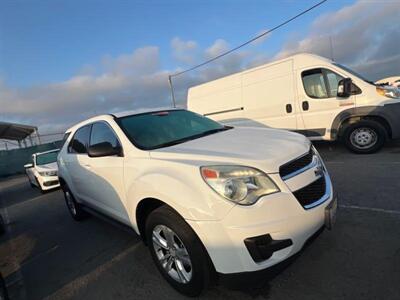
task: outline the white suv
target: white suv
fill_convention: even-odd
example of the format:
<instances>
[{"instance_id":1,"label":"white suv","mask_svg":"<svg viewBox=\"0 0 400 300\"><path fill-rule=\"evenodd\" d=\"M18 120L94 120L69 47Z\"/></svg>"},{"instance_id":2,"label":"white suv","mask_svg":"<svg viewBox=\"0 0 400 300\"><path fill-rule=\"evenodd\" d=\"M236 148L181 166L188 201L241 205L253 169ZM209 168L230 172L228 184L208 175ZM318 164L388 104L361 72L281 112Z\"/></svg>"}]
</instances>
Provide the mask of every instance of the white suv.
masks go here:
<instances>
[{"instance_id":1,"label":"white suv","mask_svg":"<svg viewBox=\"0 0 400 300\"><path fill-rule=\"evenodd\" d=\"M190 296L198 295L212 280L215 274L230 274L262 270L285 260L300 250L308 239L322 227L331 226L335 215L337 202L333 195L331 180L319 155L306 138L301 135L282 130L259 128L235 128L222 125L205 117L186 110L164 110L139 113L126 113L99 116L80 123L68 130L66 140L58 158L60 182L64 192L68 209L75 220L82 220L88 211L96 211L132 227L147 244L157 267L168 282L180 292Z\"/></svg>"}]
</instances>

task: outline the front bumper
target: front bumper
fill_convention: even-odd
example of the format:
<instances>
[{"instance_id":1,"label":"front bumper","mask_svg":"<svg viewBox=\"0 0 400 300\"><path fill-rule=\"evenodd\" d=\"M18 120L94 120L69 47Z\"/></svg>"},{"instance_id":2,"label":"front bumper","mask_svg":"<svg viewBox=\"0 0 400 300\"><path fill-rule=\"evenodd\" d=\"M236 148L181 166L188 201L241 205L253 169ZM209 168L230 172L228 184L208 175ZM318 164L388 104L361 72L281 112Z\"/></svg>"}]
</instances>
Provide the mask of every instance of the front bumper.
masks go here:
<instances>
[{"instance_id":1,"label":"front bumper","mask_svg":"<svg viewBox=\"0 0 400 300\"><path fill-rule=\"evenodd\" d=\"M264 197L252 206L235 206L227 216L222 221L187 221L199 236L208 252L213 262L217 272L225 274L257 271L265 269L285 260L301 250L307 240L325 225L325 208L332 202L333 198L331 182L327 173L326 178L330 193L325 201L317 206L309 209L303 208L289 189L282 186L280 193L275 194ZM264 236L269 235L273 241L280 241L291 240L285 248L273 252L269 258L261 261L255 261L245 244L245 240L252 237ZM279 174L271 175L276 183L280 180Z\"/></svg>"},{"instance_id":2,"label":"front bumper","mask_svg":"<svg viewBox=\"0 0 400 300\"><path fill-rule=\"evenodd\" d=\"M42 190L48 190L56 188L58 188L60 185L58 176L40 176L37 178L39 183Z\"/></svg>"}]
</instances>

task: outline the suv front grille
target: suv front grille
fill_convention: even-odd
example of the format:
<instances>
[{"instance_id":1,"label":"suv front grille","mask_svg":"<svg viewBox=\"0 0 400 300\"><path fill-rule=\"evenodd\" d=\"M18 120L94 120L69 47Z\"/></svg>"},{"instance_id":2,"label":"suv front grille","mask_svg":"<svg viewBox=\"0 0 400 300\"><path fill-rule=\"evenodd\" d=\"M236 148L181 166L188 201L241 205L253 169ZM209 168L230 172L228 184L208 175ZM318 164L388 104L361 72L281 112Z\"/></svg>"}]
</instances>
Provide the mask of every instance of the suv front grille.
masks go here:
<instances>
[{"instance_id":1,"label":"suv front grille","mask_svg":"<svg viewBox=\"0 0 400 300\"><path fill-rule=\"evenodd\" d=\"M292 176L289 175L295 174L298 171L312 163L314 153L313 152L311 148L310 151L304 155L296 159L281 166L280 165L279 171L281 178L285 179L289 179L287 178Z\"/></svg>"},{"instance_id":2,"label":"suv front grille","mask_svg":"<svg viewBox=\"0 0 400 300\"><path fill-rule=\"evenodd\" d=\"M324 176L321 176L321 177L312 183L298 190L293 193L301 205L305 208L311 208L313 203L318 201L319 200L325 195L326 191L326 181Z\"/></svg>"}]
</instances>

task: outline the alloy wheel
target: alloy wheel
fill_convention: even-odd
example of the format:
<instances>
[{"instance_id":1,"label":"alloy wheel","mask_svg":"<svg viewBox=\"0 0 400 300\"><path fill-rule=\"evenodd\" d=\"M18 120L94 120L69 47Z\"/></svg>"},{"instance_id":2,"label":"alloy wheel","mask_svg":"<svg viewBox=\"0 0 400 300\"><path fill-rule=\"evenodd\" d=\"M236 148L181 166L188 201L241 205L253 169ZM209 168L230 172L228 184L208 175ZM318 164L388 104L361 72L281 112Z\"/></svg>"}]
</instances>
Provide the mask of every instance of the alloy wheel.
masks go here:
<instances>
[{"instance_id":1,"label":"alloy wheel","mask_svg":"<svg viewBox=\"0 0 400 300\"><path fill-rule=\"evenodd\" d=\"M189 282L192 277L192 265L190 257L186 248L182 241L174 231L165 225L158 225L153 229L152 236L152 242L158 261L168 275L176 281L184 284Z\"/></svg>"}]
</instances>

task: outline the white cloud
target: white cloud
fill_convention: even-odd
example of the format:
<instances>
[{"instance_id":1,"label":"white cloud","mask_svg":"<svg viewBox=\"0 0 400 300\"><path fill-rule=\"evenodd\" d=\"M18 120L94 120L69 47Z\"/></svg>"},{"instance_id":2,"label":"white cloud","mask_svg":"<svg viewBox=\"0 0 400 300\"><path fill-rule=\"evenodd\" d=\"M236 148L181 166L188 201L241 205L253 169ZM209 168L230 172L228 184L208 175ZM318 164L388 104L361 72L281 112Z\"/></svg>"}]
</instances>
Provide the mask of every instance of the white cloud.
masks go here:
<instances>
[{"instance_id":1,"label":"white cloud","mask_svg":"<svg viewBox=\"0 0 400 300\"><path fill-rule=\"evenodd\" d=\"M198 45L195 41L191 40L185 41L179 38L180 37L176 37L172 39L171 43L172 53L174 58L179 62L186 64L191 64L195 63L196 56L198 55Z\"/></svg>"},{"instance_id":2,"label":"white cloud","mask_svg":"<svg viewBox=\"0 0 400 300\"><path fill-rule=\"evenodd\" d=\"M217 39L212 45L205 50L205 53L208 59L211 58L215 57L229 50L230 46L229 48L229 43L222 39Z\"/></svg>"},{"instance_id":3,"label":"white cloud","mask_svg":"<svg viewBox=\"0 0 400 300\"><path fill-rule=\"evenodd\" d=\"M286 57L295 53L302 52L310 52L329 57L331 56L330 39L332 39L333 51L333 56L336 61L350 65L357 70L362 70L373 79L391 75L398 75L400 68L400 61L393 61L393 64L383 64L388 60L395 57L399 52L400 29L399 22L400 1L386 2L359 1L352 5L344 7L338 11L322 15L313 22L307 36L302 39L292 39L285 44L282 50L276 56L276 58ZM379 72L375 68L379 66Z\"/></svg>"}]
</instances>

